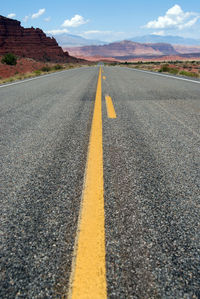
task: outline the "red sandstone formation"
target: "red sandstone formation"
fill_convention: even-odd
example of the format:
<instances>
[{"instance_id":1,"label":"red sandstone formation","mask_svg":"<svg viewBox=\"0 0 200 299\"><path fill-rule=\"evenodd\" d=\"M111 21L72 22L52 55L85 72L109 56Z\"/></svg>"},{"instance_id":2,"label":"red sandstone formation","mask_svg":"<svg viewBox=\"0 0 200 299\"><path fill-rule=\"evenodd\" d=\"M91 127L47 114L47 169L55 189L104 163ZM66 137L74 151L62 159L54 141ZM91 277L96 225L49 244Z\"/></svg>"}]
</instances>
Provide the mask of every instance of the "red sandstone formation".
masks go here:
<instances>
[{"instance_id":1,"label":"red sandstone formation","mask_svg":"<svg viewBox=\"0 0 200 299\"><path fill-rule=\"evenodd\" d=\"M95 56L114 57L120 59L120 57L127 56L154 56L156 57L164 55L176 55L177 53L173 47L172 45L163 43L153 44L147 44L137 43L130 41L120 41L122 42L117 42L106 45L101 46L86 46L82 47L64 48L68 51L74 55L80 57Z\"/></svg>"},{"instance_id":2,"label":"red sandstone formation","mask_svg":"<svg viewBox=\"0 0 200 299\"><path fill-rule=\"evenodd\" d=\"M106 45L92 46L75 47L69 48L63 48L66 50L72 55L81 58L85 58L85 59L94 61L95 59L98 61L100 56L102 60L104 58L110 59L114 59L117 61L121 60L122 61L132 61L141 59L144 60L154 60L158 59L161 60L165 60L171 58L182 60L191 58L198 59L200 58L200 47L195 49L195 54L194 51L194 46L190 51L184 46L182 46L182 51L179 52L181 46L173 46L169 44L165 43L154 43L149 44L145 43L144 44L140 43L136 43L131 41L124 41L120 42L117 42Z\"/></svg>"},{"instance_id":3,"label":"red sandstone formation","mask_svg":"<svg viewBox=\"0 0 200 299\"><path fill-rule=\"evenodd\" d=\"M0 16L0 55L2 55L10 52L18 56L23 57L29 57L38 60L46 61L65 62L69 62L77 60L69 56L68 52L64 52L61 47L60 48L54 38L47 37L41 29L27 28L22 27L19 21Z\"/></svg>"},{"instance_id":4,"label":"red sandstone formation","mask_svg":"<svg viewBox=\"0 0 200 299\"><path fill-rule=\"evenodd\" d=\"M200 46L194 46L190 45L192 46L180 45L173 45L174 49L181 54L189 54L200 53Z\"/></svg>"}]
</instances>

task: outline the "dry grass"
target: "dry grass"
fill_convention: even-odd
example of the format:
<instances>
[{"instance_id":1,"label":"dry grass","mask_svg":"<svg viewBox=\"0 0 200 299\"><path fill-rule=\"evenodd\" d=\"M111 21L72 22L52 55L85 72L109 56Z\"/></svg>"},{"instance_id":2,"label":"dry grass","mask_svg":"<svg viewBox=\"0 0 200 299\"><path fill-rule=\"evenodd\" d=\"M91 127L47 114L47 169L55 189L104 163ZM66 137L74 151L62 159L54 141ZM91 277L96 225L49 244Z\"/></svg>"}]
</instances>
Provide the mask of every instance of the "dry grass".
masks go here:
<instances>
[{"instance_id":1,"label":"dry grass","mask_svg":"<svg viewBox=\"0 0 200 299\"><path fill-rule=\"evenodd\" d=\"M196 78L200 78L200 61L171 61L161 62L155 61L157 62L148 61L150 62L146 62L126 63L121 63L120 66L132 68L135 68L144 70L170 74L183 76Z\"/></svg>"},{"instance_id":2,"label":"dry grass","mask_svg":"<svg viewBox=\"0 0 200 299\"><path fill-rule=\"evenodd\" d=\"M4 79L0 77L0 84L4 84L22 80L26 80L25 79L37 77L42 75L47 74L53 73L74 68L86 67L91 66L91 65L87 64L76 64L70 63L68 64L60 65L58 64L51 67L47 66L48 67L42 67L42 69L36 70L33 72L26 73L22 74L16 74L13 76L8 78L4 78ZM92 65L93 66L93 63Z\"/></svg>"}]
</instances>

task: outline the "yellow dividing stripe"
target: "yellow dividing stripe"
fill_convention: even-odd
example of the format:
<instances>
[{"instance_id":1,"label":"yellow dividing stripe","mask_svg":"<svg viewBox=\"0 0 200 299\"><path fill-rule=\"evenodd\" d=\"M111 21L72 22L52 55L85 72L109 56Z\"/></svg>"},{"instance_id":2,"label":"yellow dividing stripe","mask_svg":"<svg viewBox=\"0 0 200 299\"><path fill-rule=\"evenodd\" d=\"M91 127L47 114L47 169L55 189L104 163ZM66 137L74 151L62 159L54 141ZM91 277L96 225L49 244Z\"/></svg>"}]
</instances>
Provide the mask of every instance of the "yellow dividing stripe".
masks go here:
<instances>
[{"instance_id":1,"label":"yellow dividing stripe","mask_svg":"<svg viewBox=\"0 0 200 299\"><path fill-rule=\"evenodd\" d=\"M108 118L115 118L117 117L116 114L112 100L113 99L109 96L106 96L105 99L106 100L107 114Z\"/></svg>"},{"instance_id":2,"label":"yellow dividing stripe","mask_svg":"<svg viewBox=\"0 0 200 299\"><path fill-rule=\"evenodd\" d=\"M106 276L105 247L104 199L103 165L102 127L102 100L101 77L101 69L100 67L96 96L89 146L86 171L81 210L80 214L78 231L77 242L75 250L74 265L72 269L71 286L69 298L76 299L81 299L85 298L90 299L107 299Z\"/></svg>"}]
</instances>

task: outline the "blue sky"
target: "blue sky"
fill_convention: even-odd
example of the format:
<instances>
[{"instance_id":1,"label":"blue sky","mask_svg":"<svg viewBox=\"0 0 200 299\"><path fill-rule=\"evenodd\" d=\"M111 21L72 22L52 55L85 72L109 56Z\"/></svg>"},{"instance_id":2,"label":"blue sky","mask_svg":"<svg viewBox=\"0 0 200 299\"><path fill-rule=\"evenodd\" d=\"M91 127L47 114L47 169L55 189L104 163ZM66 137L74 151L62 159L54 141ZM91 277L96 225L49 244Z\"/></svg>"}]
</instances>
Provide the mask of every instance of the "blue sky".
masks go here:
<instances>
[{"instance_id":1,"label":"blue sky","mask_svg":"<svg viewBox=\"0 0 200 299\"><path fill-rule=\"evenodd\" d=\"M11 0L9 1L2 1L0 9L0 14L6 16L12 17L21 21L24 27L38 27L42 29L46 32L57 34L63 32L82 36L86 38L107 41L121 40L140 35L150 34L173 35L185 36L186 37L200 38L200 4L199 0L172 1L168 0L163 1L159 0L144 1L144 0L137 1L129 0L117 1L110 0L94 1L73 0L75 1L59 0L54 1L40 0L29 1L25 0Z\"/></svg>"}]
</instances>

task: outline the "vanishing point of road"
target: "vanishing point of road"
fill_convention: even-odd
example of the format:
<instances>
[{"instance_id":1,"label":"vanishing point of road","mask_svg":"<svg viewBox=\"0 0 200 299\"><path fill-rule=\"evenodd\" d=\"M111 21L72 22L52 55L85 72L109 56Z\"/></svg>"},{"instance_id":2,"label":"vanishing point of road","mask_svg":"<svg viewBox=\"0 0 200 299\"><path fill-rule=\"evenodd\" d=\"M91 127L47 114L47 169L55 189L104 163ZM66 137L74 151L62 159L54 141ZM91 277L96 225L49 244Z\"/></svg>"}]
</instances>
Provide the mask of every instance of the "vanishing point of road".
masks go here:
<instances>
[{"instance_id":1,"label":"vanishing point of road","mask_svg":"<svg viewBox=\"0 0 200 299\"><path fill-rule=\"evenodd\" d=\"M69 70L33 79L0 86L0 114L1 146L0 153L1 175L0 228L0 298L44 298L101 299L200 298L200 171L200 81L196 80L158 74L126 68L99 66Z\"/></svg>"}]
</instances>

